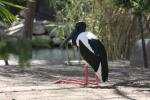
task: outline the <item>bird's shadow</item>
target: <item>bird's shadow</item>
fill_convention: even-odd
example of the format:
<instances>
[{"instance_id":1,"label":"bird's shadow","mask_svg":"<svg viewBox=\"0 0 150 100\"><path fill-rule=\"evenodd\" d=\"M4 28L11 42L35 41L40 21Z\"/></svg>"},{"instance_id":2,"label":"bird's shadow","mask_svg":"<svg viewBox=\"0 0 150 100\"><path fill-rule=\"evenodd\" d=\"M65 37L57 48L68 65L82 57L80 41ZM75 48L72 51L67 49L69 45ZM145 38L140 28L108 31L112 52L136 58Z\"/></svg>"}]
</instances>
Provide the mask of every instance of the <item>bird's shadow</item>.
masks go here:
<instances>
[{"instance_id":1,"label":"bird's shadow","mask_svg":"<svg viewBox=\"0 0 150 100\"><path fill-rule=\"evenodd\" d=\"M140 81L144 81L142 80L137 79L135 80L127 80L122 82L118 82L114 84L110 85L100 86L89 86L89 88L102 89L114 89L119 86L129 87L140 88L150 88L150 84L149 83L139 84L137 83Z\"/></svg>"}]
</instances>

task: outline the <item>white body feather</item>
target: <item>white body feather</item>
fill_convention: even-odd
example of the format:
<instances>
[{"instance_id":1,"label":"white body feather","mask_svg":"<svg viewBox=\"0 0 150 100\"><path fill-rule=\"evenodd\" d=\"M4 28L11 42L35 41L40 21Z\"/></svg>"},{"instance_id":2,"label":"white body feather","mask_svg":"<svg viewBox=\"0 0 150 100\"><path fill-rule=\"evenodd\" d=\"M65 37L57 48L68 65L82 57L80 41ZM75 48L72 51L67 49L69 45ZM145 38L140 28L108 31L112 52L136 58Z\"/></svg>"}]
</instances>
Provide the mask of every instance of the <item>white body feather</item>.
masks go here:
<instances>
[{"instance_id":1,"label":"white body feather","mask_svg":"<svg viewBox=\"0 0 150 100\"><path fill-rule=\"evenodd\" d=\"M88 40L93 39L97 39L97 38L93 33L89 32L82 32L82 34L81 32L77 38L76 43L78 47L79 45L79 40L82 41L82 42L90 51L94 53L94 52L91 47L89 43L88 44Z\"/></svg>"}]
</instances>

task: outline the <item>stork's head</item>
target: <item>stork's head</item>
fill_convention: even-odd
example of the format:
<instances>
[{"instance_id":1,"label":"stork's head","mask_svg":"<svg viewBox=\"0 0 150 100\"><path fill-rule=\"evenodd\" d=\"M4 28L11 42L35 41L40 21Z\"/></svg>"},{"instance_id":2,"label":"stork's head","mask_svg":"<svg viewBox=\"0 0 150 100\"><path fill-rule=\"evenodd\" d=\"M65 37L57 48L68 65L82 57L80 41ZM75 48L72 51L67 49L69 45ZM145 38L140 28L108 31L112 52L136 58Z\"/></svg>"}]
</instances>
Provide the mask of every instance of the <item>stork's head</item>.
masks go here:
<instances>
[{"instance_id":1,"label":"stork's head","mask_svg":"<svg viewBox=\"0 0 150 100\"><path fill-rule=\"evenodd\" d=\"M78 22L77 24L76 22L75 28L71 33L67 39L61 44L61 47L63 47L70 39L75 40L76 37L77 39L77 37L80 33L85 32L86 28L86 23L84 22Z\"/></svg>"},{"instance_id":2,"label":"stork's head","mask_svg":"<svg viewBox=\"0 0 150 100\"><path fill-rule=\"evenodd\" d=\"M86 29L86 23L84 22L79 22L77 23L76 23L75 27L75 31L78 32L84 32Z\"/></svg>"}]
</instances>

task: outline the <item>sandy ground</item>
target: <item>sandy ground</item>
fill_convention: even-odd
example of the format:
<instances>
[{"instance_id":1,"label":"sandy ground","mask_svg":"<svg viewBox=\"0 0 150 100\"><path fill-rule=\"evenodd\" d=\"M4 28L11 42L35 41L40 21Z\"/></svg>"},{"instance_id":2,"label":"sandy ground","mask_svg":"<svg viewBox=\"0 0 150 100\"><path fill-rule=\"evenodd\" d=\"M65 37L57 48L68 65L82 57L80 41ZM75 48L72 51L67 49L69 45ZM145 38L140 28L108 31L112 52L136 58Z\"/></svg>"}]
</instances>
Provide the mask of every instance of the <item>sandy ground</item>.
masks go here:
<instances>
[{"instance_id":1,"label":"sandy ground","mask_svg":"<svg viewBox=\"0 0 150 100\"><path fill-rule=\"evenodd\" d=\"M60 79L71 77L74 78L84 79L84 66L69 66L62 64L58 65L43 61L35 61L32 65L31 67L27 67L23 69L15 65L7 66L0 65L0 100L150 100L150 68L148 69L130 66L128 61L117 61L109 62L109 81L105 83L101 83L100 86L88 86L86 87L78 85L72 84L54 84L53 81ZM93 70L89 67L89 78L90 80L94 80ZM0 61L1 65L2 63L2 61Z\"/></svg>"}]
</instances>

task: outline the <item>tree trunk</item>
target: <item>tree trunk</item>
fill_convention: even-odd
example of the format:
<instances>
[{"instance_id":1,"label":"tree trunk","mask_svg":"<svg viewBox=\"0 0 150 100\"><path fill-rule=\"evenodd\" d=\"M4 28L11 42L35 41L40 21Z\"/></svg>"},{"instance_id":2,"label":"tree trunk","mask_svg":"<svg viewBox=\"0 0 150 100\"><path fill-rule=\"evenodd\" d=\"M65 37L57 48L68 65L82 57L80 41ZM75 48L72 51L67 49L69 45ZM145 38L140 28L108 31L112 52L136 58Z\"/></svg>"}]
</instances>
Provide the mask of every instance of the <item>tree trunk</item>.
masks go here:
<instances>
[{"instance_id":1,"label":"tree trunk","mask_svg":"<svg viewBox=\"0 0 150 100\"><path fill-rule=\"evenodd\" d=\"M9 65L8 60L4 60L5 64L5 65Z\"/></svg>"},{"instance_id":2,"label":"tree trunk","mask_svg":"<svg viewBox=\"0 0 150 100\"><path fill-rule=\"evenodd\" d=\"M32 33L33 27L33 23L35 12L36 4L35 0L31 1L33 2L28 2L27 4L27 8L28 8L25 13L25 19L23 31L23 37L27 39L32 39Z\"/></svg>"},{"instance_id":3,"label":"tree trunk","mask_svg":"<svg viewBox=\"0 0 150 100\"><path fill-rule=\"evenodd\" d=\"M25 13L25 19L23 31L23 38L22 39L23 43L26 43L27 45L24 44L24 48L25 47L24 49L29 50L27 51L29 54L29 58L32 58L32 46L31 42L32 38L33 24L35 13L36 5L36 1L34 0L30 1L28 1L27 4L27 9Z\"/></svg>"},{"instance_id":4,"label":"tree trunk","mask_svg":"<svg viewBox=\"0 0 150 100\"><path fill-rule=\"evenodd\" d=\"M37 20L47 20L51 21L51 20L55 21L56 20L56 16L55 18L57 11L56 13L55 4L52 2L56 2L53 0L36 0L37 3L36 16L35 16Z\"/></svg>"},{"instance_id":5,"label":"tree trunk","mask_svg":"<svg viewBox=\"0 0 150 100\"><path fill-rule=\"evenodd\" d=\"M143 57L144 67L147 68L148 68L147 58L147 54L146 50L144 37L143 26L142 19L142 15L139 15L138 18L139 22L139 26L141 34L142 44L143 53Z\"/></svg>"}]
</instances>

